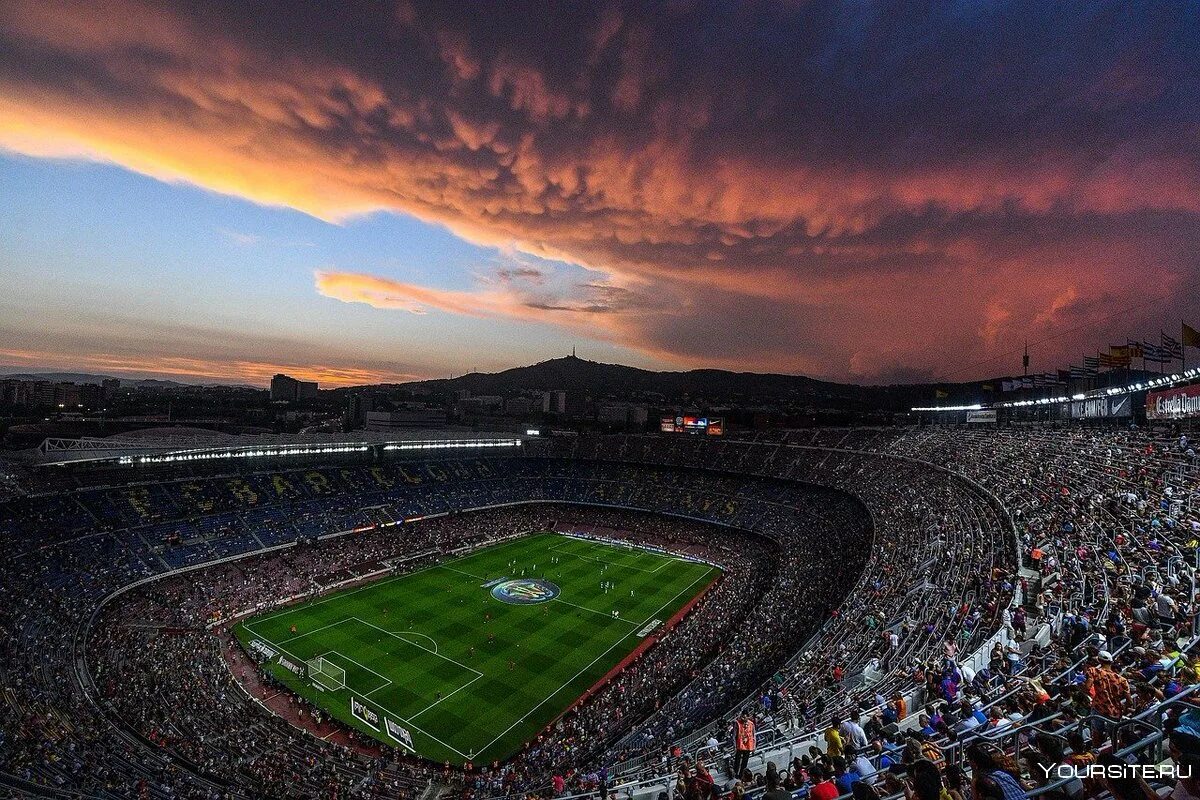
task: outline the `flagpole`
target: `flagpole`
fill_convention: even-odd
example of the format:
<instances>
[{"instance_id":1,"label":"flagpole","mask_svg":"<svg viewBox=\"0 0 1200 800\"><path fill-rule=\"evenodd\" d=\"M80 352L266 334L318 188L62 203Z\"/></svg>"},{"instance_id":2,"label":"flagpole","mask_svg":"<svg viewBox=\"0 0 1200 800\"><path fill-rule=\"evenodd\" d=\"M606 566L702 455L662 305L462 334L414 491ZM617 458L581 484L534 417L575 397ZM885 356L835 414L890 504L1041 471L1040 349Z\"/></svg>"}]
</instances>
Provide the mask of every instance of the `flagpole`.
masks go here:
<instances>
[{"instance_id":1,"label":"flagpole","mask_svg":"<svg viewBox=\"0 0 1200 800\"><path fill-rule=\"evenodd\" d=\"M1184 328L1186 323L1181 319L1180 323L1181 325L1181 331L1180 348L1182 364L1181 372L1186 372L1187 368L1186 363L1186 350L1187 346L1185 342Z\"/></svg>"}]
</instances>

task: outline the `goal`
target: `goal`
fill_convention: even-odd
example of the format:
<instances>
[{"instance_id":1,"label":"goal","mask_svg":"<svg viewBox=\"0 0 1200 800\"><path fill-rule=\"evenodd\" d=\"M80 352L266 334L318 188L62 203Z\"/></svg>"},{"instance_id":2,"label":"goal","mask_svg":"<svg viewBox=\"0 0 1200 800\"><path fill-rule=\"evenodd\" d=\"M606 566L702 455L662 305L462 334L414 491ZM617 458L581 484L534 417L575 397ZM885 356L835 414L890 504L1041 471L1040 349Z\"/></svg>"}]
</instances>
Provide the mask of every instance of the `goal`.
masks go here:
<instances>
[{"instance_id":1,"label":"goal","mask_svg":"<svg viewBox=\"0 0 1200 800\"><path fill-rule=\"evenodd\" d=\"M309 680L319 689L333 691L346 688L345 682L346 674L345 670L328 660L323 655L306 662Z\"/></svg>"}]
</instances>

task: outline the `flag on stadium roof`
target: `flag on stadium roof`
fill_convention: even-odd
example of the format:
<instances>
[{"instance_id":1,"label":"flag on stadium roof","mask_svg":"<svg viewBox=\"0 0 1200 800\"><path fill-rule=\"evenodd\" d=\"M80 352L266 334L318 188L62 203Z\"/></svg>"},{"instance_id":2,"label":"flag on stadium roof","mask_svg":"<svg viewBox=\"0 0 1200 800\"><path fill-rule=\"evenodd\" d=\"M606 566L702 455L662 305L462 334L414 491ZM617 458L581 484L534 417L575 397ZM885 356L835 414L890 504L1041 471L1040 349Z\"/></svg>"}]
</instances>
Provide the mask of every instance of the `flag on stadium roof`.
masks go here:
<instances>
[{"instance_id":1,"label":"flag on stadium roof","mask_svg":"<svg viewBox=\"0 0 1200 800\"><path fill-rule=\"evenodd\" d=\"M1185 347L1190 346L1200 348L1200 331L1199 331L1185 323L1181 323L1181 344Z\"/></svg>"}]
</instances>

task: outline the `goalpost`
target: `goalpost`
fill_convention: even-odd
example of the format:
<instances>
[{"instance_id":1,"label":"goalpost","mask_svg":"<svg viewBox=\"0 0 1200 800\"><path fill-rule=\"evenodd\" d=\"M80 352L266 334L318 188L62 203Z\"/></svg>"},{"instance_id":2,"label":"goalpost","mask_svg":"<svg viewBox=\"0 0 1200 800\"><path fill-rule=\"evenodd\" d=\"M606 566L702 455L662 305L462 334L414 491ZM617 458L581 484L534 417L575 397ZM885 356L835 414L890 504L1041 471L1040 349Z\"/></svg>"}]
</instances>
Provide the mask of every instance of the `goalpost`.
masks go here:
<instances>
[{"instance_id":1,"label":"goalpost","mask_svg":"<svg viewBox=\"0 0 1200 800\"><path fill-rule=\"evenodd\" d=\"M308 676L311 682L319 689L333 691L345 688L346 673L344 669L324 658L323 655L306 662Z\"/></svg>"}]
</instances>

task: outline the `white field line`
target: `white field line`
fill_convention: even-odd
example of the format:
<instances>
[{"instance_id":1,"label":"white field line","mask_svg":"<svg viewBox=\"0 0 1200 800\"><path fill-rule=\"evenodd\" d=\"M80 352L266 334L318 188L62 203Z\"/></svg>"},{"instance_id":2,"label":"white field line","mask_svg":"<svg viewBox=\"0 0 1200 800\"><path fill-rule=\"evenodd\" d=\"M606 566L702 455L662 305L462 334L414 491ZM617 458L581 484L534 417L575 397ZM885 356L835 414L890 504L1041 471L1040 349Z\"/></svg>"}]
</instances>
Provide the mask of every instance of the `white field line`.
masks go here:
<instances>
[{"instance_id":1,"label":"white field line","mask_svg":"<svg viewBox=\"0 0 1200 800\"><path fill-rule=\"evenodd\" d=\"M466 683L432 703L425 708L408 718L410 720L415 719L436 706L440 703L448 699L455 694L461 691L483 677L483 673L478 673L476 676Z\"/></svg>"},{"instance_id":2,"label":"white field line","mask_svg":"<svg viewBox=\"0 0 1200 800\"><path fill-rule=\"evenodd\" d=\"M322 658L331 655L336 655L341 659L347 661L385 681L385 685L372 690L374 692L393 684L392 680L336 650L330 650L318 656ZM345 688L350 689L347 685Z\"/></svg>"},{"instance_id":3,"label":"white field line","mask_svg":"<svg viewBox=\"0 0 1200 800\"><path fill-rule=\"evenodd\" d=\"M418 731L432 740L465 758L471 758L468 754L464 753L451 745L439 739L411 722L411 718L402 717L381 705L375 704L385 713L395 717L414 730ZM365 670L366 670L387 681L385 686L378 687L367 693L361 693L364 699L374 693L393 684L391 680L337 651L332 651L323 655L335 654ZM483 675L479 674L472 682ZM456 691L465 687L459 687Z\"/></svg>"},{"instance_id":4,"label":"white field line","mask_svg":"<svg viewBox=\"0 0 1200 800\"><path fill-rule=\"evenodd\" d=\"M382 675L335 650L331 650L313 657L318 658L334 654L377 676L385 681L385 685L372 690L372 693L393 683L388 677ZM276 645L281 651L295 659L302 664L307 664L310 659L305 659L300 657L294 653L281 646Z\"/></svg>"},{"instance_id":5,"label":"white field line","mask_svg":"<svg viewBox=\"0 0 1200 800\"><path fill-rule=\"evenodd\" d=\"M587 611L600 616L626 623L626 624L636 626L637 623L618 617L614 617L610 614L573 603L562 599L560 595L551 599L552 601L562 603L584 611Z\"/></svg>"},{"instance_id":6,"label":"white field line","mask_svg":"<svg viewBox=\"0 0 1200 800\"><path fill-rule=\"evenodd\" d=\"M447 743L438 738L427 731L412 723L409 718L405 718L386 708L373 701L369 701L386 714L397 719L413 730L417 731L435 742L465 758L470 759L470 755Z\"/></svg>"},{"instance_id":7,"label":"white field line","mask_svg":"<svg viewBox=\"0 0 1200 800\"><path fill-rule=\"evenodd\" d=\"M655 568L649 569L634 565L615 563L613 561L589 555L577 553L562 549L560 544L550 551L564 554L571 557L603 564L620 569L628 569L653 575L672 562L690 563L671 556L652 554L661 561ZM609 549L619 550L620 548L610 545L595 545L589 541L588 543L598 547L605 547ZM640 554L647 554L642 551L636 551Z\"/></svg>"},{"instance_id":8,"label":"white field line","mask_svg":"<svg viewBox=\"0 0 1200 800\"><path fill-rule=\"evenodd\" d=\"M350 621L358 621L365 625L370 624L356 617L347 617L335 622L327 624L315 629L280 641L276 646L288 643L314 634ZM398 637L409 636L417 636L428 640L433 646L432 652L437 655L438 649L436 640L425 634L414 631L404 631L391 634ZM428 652L429 648L423 647L415 642L408 642Z\"/></svg>"},{"instance_id":9,"label":"white field line","mask_svg":"<svg viewBox=\"0 0 1200 800\"><path fill-rule=\"evenodd\" d=\"M631 630L615 642L572 677L563 683L555 690L484 746L467 754L411 722L416 717L423 714L484 676L481 672L421 645L403 638L409 634L429 638L436 649L437 643L431 637L411 631L392 632L357 617L348 617L323 627L319 630L353 620L388 634L439 657L473 673L475 677L469 681L410 717L404 718L388 709L379 708L407 725L412 729L419 732L431 740L464 758L472 758L474 754L483 752L525 720L535 711L558 694L568 685L592 667L613 649L626 640L639 628L649 623L659 613L706 576L701 575L677 593L641 623L629 622ZM480 550L447 563L432 564L415 571L401 574L383 580L371 582L345 592L334 592L328 596L290 608L285 608L254 621L256 625L296 611L309 608L371 588L379 587L397 580L439 568L443 568L477 580L485 580L481 577L448 565L475 556ZM672 556L653 554L663 562L653 569L619 564L596 557L569 552L557 546L550 550L567 556L604 564L620 569L629 569L653 575L671 562L692 563ZM384 685L373 690L369 694L376 692L392 684L391 680L336 651L329 651L388 682ZM560 602L591 612L607 616L603 613L556 598ZM246 629L263 639L267 639L247 623ZM276 643L280 650L301 661L305 661ZM608 545L597 545L612 549L619 549Z\"/></svg>"},{"instance_id":10,"label":"white field line","mask_svg":"<svg viewBox=\"0 0 1200 800\"><path fill-rule=\"evenodd\" d=\"M376 581L371 581L359 587L344 591L334 591L325 597L284 608L255 620L257 625L287 614L321 605L334 599L338 599L352 595L370 588L377 588L397 580L416 575L441 567L445 567L447 563L456 563L496 547L510 543L506 541L480 548L464 556L453 559L449 562L432 564L417 570L400 574L384 579ZM523 541L541 536L553 536L552 532L541 532L518 538L511 541ZM253 629L248 623L245 627L254 633ZM266 638L259 634L255 633L262 638Z\"/></svg>"},{"instance_id":11,"label":"white field line","mask_svg":"<svg viewBox=\"0 0 1200 800\"><path fill-rule=\"evenodd\" d=\"M521 717L487 744L480 748L477 752L482 753L489 747L530 716L533 712L559 693L562 689L587 671L609 652L637 631L631 630L611 645L571 678L561 684L558 689L553 692L536 705L530 709ZM651 614L641 625L647 624L659 613L708 574L707 572L699 576Z\"/></svg>"},{"instance_id":12,"label":"white field line","mask_svg":"<svg viewBox=\"0 0 1200 800\"><path fill-rule=\"evenodd\" d=\"M433 644L433 654L438 654L438 646L436 640L432 637L425 634L409 630L396 632L393 634L398 637L411 636L416 636L426 639ZM416 645L415 641L413 644Z\"/></svg>"},{"instance_id":13,"label":"white field line","mask_svg":"<svg viewBox=\"0 0 1200 800\"><path fill-rule=\"evenodd\" d=\"M298 640L324 630L341 624L347 620L343 619L336 622L327 624L307 632L296 635L280 641L277 646Z\"/></svg>"},{"instance_id":14,"label":"white field line","mask_svg":"<svg viewBox=\"0 0 1200 800\"><path fill-rule=\"evenodd\" d=\"M359 587L342 592L334 591L326 597L284 608L255 620L253 625L259 625L282 616L322 605L334 599L340 599L370 588L377 588L403 578L417 575L438 567L441 564L433 564L415 571L399 574L382 580L369 582ZM253 628L249 623L244 626L253 632Z\"/></svg>"},{"instance_id":15,"label":"white field line","mask_svg":"<svg viewBox=\"0 0 1200 800\"><path fill-rule=\"evenodd\" d=\"M487 581L487 578L455 568L446 564L443 564L439 567L477 580Z\"/></svg>"},{"instance_id":16,"label":"white field line","mask_svg":"<svg viewBox=\"0 0 1200 800\"><path fill-rule=\"evenodd\" d=\"M400 633L390 631L356 617L351 617L346 620L354 620L362 624L372 628L382 633L392 636L405 642L405 643L423 650L473 673L477 676L482 676L482 673L447 656L442 655L435 650L429 648L403 638Z\"/></svg>"}]
</instances>

